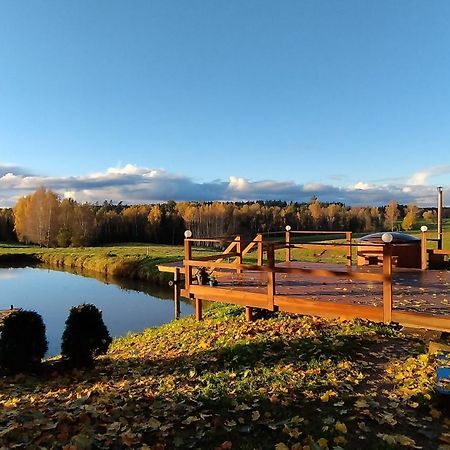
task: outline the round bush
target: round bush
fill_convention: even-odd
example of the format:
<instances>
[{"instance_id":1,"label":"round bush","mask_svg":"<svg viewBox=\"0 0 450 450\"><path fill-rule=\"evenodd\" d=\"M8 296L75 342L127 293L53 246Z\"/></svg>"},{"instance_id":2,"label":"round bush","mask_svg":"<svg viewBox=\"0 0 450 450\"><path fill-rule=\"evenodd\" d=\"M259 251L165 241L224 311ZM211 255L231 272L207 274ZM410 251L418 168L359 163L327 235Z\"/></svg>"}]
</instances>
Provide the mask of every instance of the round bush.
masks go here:
<instances>
[{"instance_id":1,"label":"round bush","mask_svg":"<svg viewBox=\"0 0 450 450\"><path fill-rule=\"evenodd\" d=\"M10 313L3 321L0 326L0 366L13 372L24 371L34 367L41 362L48 348L48 344L45 336L46 328L41 316L35 311L18 310Z\"/></svg>"},{"instance_id":2,"label":"round bush","mask_svg":"<svg viewBox=\"0 0 450 450\"><path fill-rule=\"evenodd\" d=\"M62 338L62 344L61 348L63 357L67 358L74 367L84 367L91 366L95 357L106 352L112 340L102 318L102 314L97 307L91 304L83 304L71 308L69 315L66 321L66 326Z\"/></svg>"}]
</instances>

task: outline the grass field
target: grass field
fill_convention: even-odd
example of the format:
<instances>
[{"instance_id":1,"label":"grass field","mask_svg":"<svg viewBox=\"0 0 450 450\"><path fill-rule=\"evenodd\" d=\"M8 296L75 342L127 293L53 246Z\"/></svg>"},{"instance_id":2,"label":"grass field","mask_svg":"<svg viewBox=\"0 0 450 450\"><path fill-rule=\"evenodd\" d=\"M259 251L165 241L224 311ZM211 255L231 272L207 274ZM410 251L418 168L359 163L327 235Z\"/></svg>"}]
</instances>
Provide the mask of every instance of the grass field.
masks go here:
<instances>
[{"instance_id":1,"label":"grass field","mask_svg":"<svg viewBox=\"0 0 450 450\"><path fill-rule=\"evenodd\" d=\"M120 449L124 448L157 449L270 449L281 450L356 449L375 450L402 448L449 449L450 427L447 408L434 391L435 359L426 353L426 344L421 337L402 333L397 329L361 321L328 321L316 318L286 315L245 323L241 308L215 305L207 311L203 323L187 318L154 329L115 340L108 354L100 358L95 369L59 373L46 370L39 376L0 377L0 448Z\"/></svg>"},{"instance_id":2,"label":"grass field","mask_svg":"<svg viewBox=\"0 0 450 450\"><path fill-rule=\"evenodd\" d=\"M157 284L164 284L171 278L169 274L159 273L156 265L183 259L183 246L176 246L149 244L132 244L121 244L102 247L62 248L49 249L32 246L0 244L0 262L5 261L9 262L20 257L20 255L35 255L38 260L53 266L84 269L117 277L135 278ZM293 249L292 256L293 260L346 264L346 247L336 248L313 249L309 248ZM446 220L444 224L444 248L450 248L450 221ZM213 253L211 249L194 248L194 255L201 256ZM243 263L256 263L256 252L251 252L245 257ZM284 260L284 250L278 250L275 258L279 261ZM414 229L411 234L420 235L420 231ZM435 231L430 230L429 237L435 237ZM356 248L353 248L353 257L356 262ZM435 246L435 243L430 243L430 247ZM335 242L343 242L341 239Z\"/></svg>"}]
</instances>

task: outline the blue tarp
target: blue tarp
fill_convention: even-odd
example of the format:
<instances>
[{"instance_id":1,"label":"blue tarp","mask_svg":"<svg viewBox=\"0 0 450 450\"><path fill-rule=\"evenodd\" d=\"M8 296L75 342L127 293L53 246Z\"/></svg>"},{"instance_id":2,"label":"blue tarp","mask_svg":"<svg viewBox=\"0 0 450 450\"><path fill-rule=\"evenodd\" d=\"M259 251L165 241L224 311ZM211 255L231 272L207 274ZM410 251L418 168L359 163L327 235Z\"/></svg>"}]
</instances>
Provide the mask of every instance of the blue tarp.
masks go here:
<instances>
[{"instance_id":1,"label":"blue tarp","mask_svg":"<svg viewBox=\"0 0 450 450\"><path fill-rule=\"evenodd\" d=\"M440 393L446 395L450 395L450 352L440 352L437 356L438 365L437 370L437 377L436 390Z\"/></svg>"}]
</instances>

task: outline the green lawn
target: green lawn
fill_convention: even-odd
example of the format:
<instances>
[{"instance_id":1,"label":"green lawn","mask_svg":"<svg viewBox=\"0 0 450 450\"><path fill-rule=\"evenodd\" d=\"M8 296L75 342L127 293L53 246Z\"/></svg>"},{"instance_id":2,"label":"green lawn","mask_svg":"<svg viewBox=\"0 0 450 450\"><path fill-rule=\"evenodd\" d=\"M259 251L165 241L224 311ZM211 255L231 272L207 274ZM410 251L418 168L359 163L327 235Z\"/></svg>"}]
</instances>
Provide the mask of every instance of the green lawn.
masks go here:
<instances>
[{"instance_id":1,"label":"green lawn","mask_svg":"<svg viewBox=\"0 0 450 450\"><path fill-rule=\"evenodd\" d=\"M100 358L95 369L62 373L47 371L46 375L6 377L0 378L0 448L9 448L120 449L124 448L157 449L268 449L285 450L418 448L448 450L450 438L448 408L434 392L435 358L427 354L425 343L420 337L401 332L397 329L361 321L329 321L316 318L286 315L245 323L241 308L215 305L207 311L203 323L187 318L156 328L115 340L108 354Z\"/></svg>"}]
</instances>

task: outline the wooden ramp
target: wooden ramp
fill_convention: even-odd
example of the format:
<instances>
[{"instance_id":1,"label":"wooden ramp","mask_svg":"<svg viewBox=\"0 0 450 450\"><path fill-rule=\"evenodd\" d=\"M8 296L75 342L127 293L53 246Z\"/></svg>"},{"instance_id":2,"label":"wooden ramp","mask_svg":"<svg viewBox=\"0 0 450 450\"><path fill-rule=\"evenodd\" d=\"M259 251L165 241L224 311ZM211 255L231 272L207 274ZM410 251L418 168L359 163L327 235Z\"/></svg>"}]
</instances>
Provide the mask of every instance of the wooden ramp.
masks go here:
<instances>
[{"instance_id":1,"label":"wooden ramp","mask_svg":"<svg viewBox=\"0 0 450 450\"><path fill-rule=\"evenodd\" d=\"M309 243L315 247L345 247L347 264L325 264L295 261L291 261L291 249L300 247L305 248L308 244L293 244L291 232L286 232L284 239L265 241L262 234L249 242L243 242L238 235L228 245L222 253L199 257L192 257L192 245L215 242L223 246L223 239L185 239L185 257L182 263L159 266L160 271L184 273L184 284L178 280L176 288L180 291L181 295L195 300L197 320L202 318L202 300L217 301L245 306L247 318L251 320L252 308L261 308L273 311L280 311L325 317L360 318L387 323L395 322L405 326L424 328L442 331L450 331L450 272L413 269L393 269L392 258L393 244L376 244L382 254L383 266L367 266L357 267L352 264L352 243L347 231L343 233L346 239L344 243ZM194 273L201 268L205 269L217 279L217 285L200 285ZM251 251L256 251L253 257L257 263L243 264L244 257ZM283 261L275 262L275 250L285 249Z\"/></svg>"}]
</instances>

